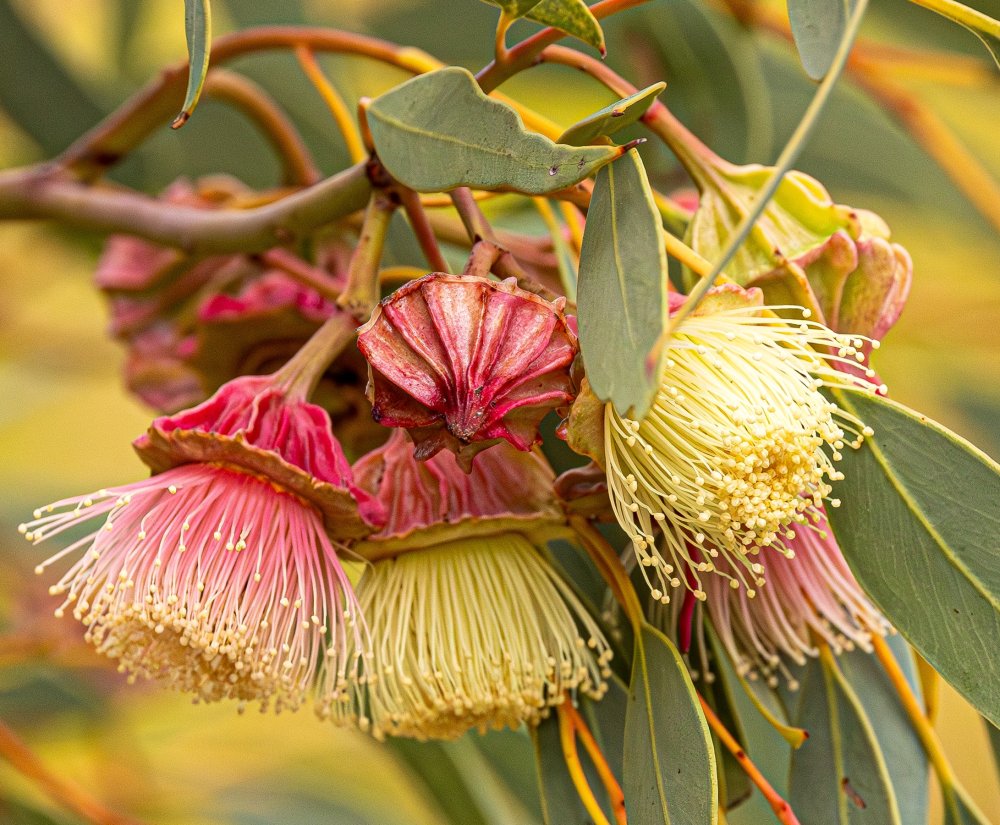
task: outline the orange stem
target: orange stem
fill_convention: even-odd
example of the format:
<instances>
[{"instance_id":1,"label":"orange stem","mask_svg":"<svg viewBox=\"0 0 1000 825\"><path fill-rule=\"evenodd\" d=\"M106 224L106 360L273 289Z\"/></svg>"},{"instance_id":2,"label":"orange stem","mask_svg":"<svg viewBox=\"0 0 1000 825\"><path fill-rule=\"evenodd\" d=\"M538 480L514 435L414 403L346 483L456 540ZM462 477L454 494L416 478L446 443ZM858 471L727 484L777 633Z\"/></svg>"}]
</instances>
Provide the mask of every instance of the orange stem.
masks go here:
<instances>
[{"instance_id":1,"label":"orange stem","mask_svg":"<svg viewBox=\"0 0 1000 825\"><path fill-rule=\"evenodd\" d=\"M575 734L575 727L570 716L565 709L570 703L568 697L557 709L560 737L565 764L578 795L594 825L610 825L604 813L596 799L583 771L577 748Z\"/></svg>"},{"instance_id":2,"label":"orange stem","mask_svg":"<svg viewBox=\"0 0 1000 825\"><path fill-rule=\"evenodd\" d=\"M0 755L4 758L20 773L35 784L57 803L93 825L139 825L139 821L116 813L108 809L101 803L76 786L69 783L48 770L42 762L6 724L0 721Z\"/></svg>"},{"instance_id":3,"label":"orange stem","mask_svg":"<svg viewBox=\"0 0 1000 825\"><path fill-rule=\"evenodd\" d=\"M368 154L363 144L359 129L342 97L323 72L312 50L301 44L295 48L296 57L305 74L316 89L327 106L346 145L352 162L356 163L365 159Z\"/></svg>"},{"instance_id":4,"label":"orange stem","mask_svg":"<svg viewBox=\"0 0 1000 825\"><path fill-rule=\"evenodd\" d=\"M713 712L700 693L699 698L702 710L709 725L717 737L737 761L743 771L763 794L780 822L784 825L801 825L788 803L778 794L752 761L738 742Z\"/></svg>"},{"instance_id":5,"label":"orange stem","mask_svg":"<svg viewBox=\"0 0 1000 825\"><path fill-rule=\"evenodd\" d=\"M584 746L594 765L610 799L616 822L620 825L627 825L627 817L624 794L603 752L594 738L584 719L568 700L562 707L569 717L578 737Z\"/></svg>"}]
</instances>

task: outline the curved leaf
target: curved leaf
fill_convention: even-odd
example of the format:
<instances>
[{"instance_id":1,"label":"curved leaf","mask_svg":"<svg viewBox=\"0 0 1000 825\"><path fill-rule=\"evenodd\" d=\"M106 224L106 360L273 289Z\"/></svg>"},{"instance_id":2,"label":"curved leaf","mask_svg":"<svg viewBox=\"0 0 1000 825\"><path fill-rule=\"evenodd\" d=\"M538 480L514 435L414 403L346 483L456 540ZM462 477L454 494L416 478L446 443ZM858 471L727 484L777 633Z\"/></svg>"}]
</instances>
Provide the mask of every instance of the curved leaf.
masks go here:
<instances>
[{"instance_id":1,"label":"curved leaf","mask_svg":"<svg viewBox=\"0 0 1000 825\"><path fill-rule=\"evenodd\" d=\"M482 0L491 5L501 8L509 18L514 19L522 17L540 2L540 0Z\"/></svg>"},{"instance_id":2,"label":"curved leaf","mask_svg":"<svg viewBox=\"0 0 1000 825\"><path fill-rule=\"evenodd\" d=\"M572 147L554 143L546 137L526 130L519 115L509 106L485 96L470 72L460 67L448 67L410 79L372 101L366 114L378 157L395 179L418 192L445 191L461 186L498 191L514 190L529 194L543 194L574 185L623 153L620 147Z\"/></svg>"},{"instance_id":3,"label":"curved leaf","mask_svg":"<svg viewBox=\"0 0 1000 825\"><path fill-rule=\"evenodd\" d=\"M631 408L637 418L645 414L653 400L659 384L661 357L651 363L650 354L666 326L667 261L661 234L661 223L640 157L633 148L621 162L602 168L596 179L581 250L578 290L578 315L582 353L591 389L599 399L612 402L623 415Z\"/></svg>"},{"instance_id":4,"label":"curved leaf","mask_svg":"<svg viewBox=\"0 0 1000 825\"><path fill-rule=\"evenodd\" d=\"M874 732L885 760L888 775L898 804L900 820L903 825L927 825L929 810L929 769L926 754L894 687L874 656L861 650L856 650L839 656L839 663L844 677L854 690L869 719L874 721ZM915 677L912 655L903 642L894 646L894 653L902 668ZM899 636L894 636L892 640L902 642Z\"/></svg>"},{"instance_id":5,"label":"curved leaf","mask_svg":"<svg viewBox=\"0 0 1000 825\"><path fill-rule=\"evenodd\" d=\"M715 822L718 814L718 784L711 736L685 665L673 644L655 628L645 624L637 635L625 725L624 788L629 824L634 825L708 825Z\"/></svg>"},{"instance_id":6,"label":"curved leaf","mask_svg":"<svg viewBox=\"0 0 1000 825\"><path fill-rule=\"evenodd\" d=\"M193 112L202 92L210 61L211 23L210 0L185 0L185 32L189 57L189 72L187 89L181 111L171 125L174 129L179 128L187 122Z\"/></svg>"},{"instance_id":7,"label":"curved leaf","mask_svg":"<svg viewBox=\"0 0 1000 825\"><path fill-rule=\"evenodd\" d=\"M561 135L558 142L571 145L584 145L590 143L600 136L608 136L615 133L639 120L655 101L657 96L666 88L665 82L658 82L608 106L574 124Z\"/></svg>"},{"instance_id":8,"label":"curved leaf","mask_svg":"<svg viewBox=\"0 0 1000 825\"><path fill-rule=\"evenodd\" d=\"M868 717L857 696L830 655L809 662L804 672L799 713L796 723L810 731L810 740L793 753L789 778L790 803L803 825L902 825L895 795L879 743Z\"/></svg>"},{"instance_id":9,"label":"curved leaf","mask_svg":"<svg viewBox=\"0 0 1000 825\"><path fill-rule=\"evenodd\" d=\"M823 78L831 65L846 26L847 10L845 0L788 0L788 13L794 41L804 68L809 77L818 81Z\"/></svg>"},{"instance_id":10,"label":"curved leaf","mask_svg":"<svg viewBox=\"0 0 1000 825\"><path fill-rule=\"evenodd\" d=\"M542 0L534 6L525 15L529 20L556 28L592 46L603 54L606 52L603 30L584 0Z\"/></svg>"},{"instance_id":11,"label":"curved leaf","mask_svg":"<svg viewBox=\"0 0 1000 825\"><path fill-rule=\"evenodd\" d=\"M838 403L876 431L860 450L845 450L840 469L846 477L833 491L842 501L841 507L829 509L830 522L853 573L878 606L927 661L994 724L1000 723L1000 553L1000 466L947 429L891 401L855 392L835 392Z\"/></svg>"}]
</instances>

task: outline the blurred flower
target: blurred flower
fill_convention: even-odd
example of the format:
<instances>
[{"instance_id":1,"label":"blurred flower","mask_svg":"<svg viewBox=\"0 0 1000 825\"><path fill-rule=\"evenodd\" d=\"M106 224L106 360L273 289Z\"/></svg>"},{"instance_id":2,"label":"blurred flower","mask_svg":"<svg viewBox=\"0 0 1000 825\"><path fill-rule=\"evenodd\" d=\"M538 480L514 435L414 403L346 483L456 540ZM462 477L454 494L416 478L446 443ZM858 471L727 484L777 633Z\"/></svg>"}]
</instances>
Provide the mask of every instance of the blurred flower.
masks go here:
<instances>
[{"instance_id":1,"label":"blurred flower","mask_svg":"<svg viewBox=\"0 0 1000 825\"><path fill-rule=\"evenodd\" d=\"M573 392L569 369L577 351L576 337L562 312L563 300L551 303L517 287L511 279L500 283L477 277L460 277L434 273L404 286L385 299L359 334L358 344L371 366L371 388L374 418L386 426L407 428L415 444L418 458L424 459L444 448L454 451L467 469L476 453L504 439L523 451L540 442L537 425L549 410L572 401Z\"/></svg>"},{"instance_id":2,"label":"blurred flower","mask_svg":"<svg viewBox=\"0 0 1000 825\"><path fill-rule=\"evenodd\" d=\"M808 656L818 656L815 639L822 639L836 653L856 647L869 651L871 633L886 634L891 626L869 600L853 577L828 526L823 508L818 508L816 522L802 525L785 541L789 552L787 561L769 566L767 586L760 589L752 603L745 588L734 589L721 577L706 577L704 587L707 594L706 607L715 629L740 674L762 674L773 688L778 684L778 673L784 673L792 689L797 686L786 666L787 660L802 666ZM729 570L729 563L719 558L716 565Z\"/></svg>"},{"instance_id":3,"label":"blurred flower","mask_svg":"<svg viewBox=\"0 0 1000 825\"><path fill-rule=\"evenodd\" d=\"M136 450L155 474L149 479L57 502L35 512L35 520L20 527L28 540L38 542L100 518L104 523L39 566L38 573L67 555L80 556L50 592L64 597L57 616L69 608L88 627L86 637L104 654L119 660L123 672L162 680L207 702L227 698L298 708L321 668L328 678L342 678L356 664L346 653L363 635L355 595L337 557L334 541L363 537L382 516L379 503L353 485L350 466L332 435L327 414L270 376L234 379L197 408L155 420L147 433L135 442Z\"/></svg>"},{"instance_id":4,"label":"blurred flower","mask_svg":"<svg viewBox=\"0 0 1000 825\"><path fill-rule=\"evenodd\" d=\"M538 722L552 707L578 691L596 698L604 694L610 651L595 622L546 557L543 546L548 536L564 533L563 517L552 496L552 472L539 455L502 445L481 455L467 475L447 451L419 463L403 432L396 431L386 445L355 464L357 482L376 494L387 510L385 529L353 547L372 562L356 587L369 628L373 646L361 674L348 674L346 692L331 692L319 711L342 724L355 724L380 738L386 735L451 739L469 731Z\"/></svg>"},{"instance_id":5,"label":"blurred flower","mask_svg":"<svg viewBox=\"0 0 1000 825\"><path fill-rule=\"evenodd\" d=\"M670 589L684 584L703 600L702 572L725 577L733 588L745 585L750 599L764 582L764 567L754 559L766 546L788 556L792 527L813 518L831 491L828 481L843 477L833 467L846 443L856 448L871 430L821 394L822 387L848 387L876 391L870 378L851 375L834 368L839 364L864 362L860 337L837 335L813 321L788 321L765 312L776 308L760 306L760 292L731 285L715 289L672 335L666 355L664 376L652 408L642 422L620 416L609 403L604 416L605 462L612 506L619 523L632 540L641 571L656 598L667 603Z\"/></svg>"}]
</instances>

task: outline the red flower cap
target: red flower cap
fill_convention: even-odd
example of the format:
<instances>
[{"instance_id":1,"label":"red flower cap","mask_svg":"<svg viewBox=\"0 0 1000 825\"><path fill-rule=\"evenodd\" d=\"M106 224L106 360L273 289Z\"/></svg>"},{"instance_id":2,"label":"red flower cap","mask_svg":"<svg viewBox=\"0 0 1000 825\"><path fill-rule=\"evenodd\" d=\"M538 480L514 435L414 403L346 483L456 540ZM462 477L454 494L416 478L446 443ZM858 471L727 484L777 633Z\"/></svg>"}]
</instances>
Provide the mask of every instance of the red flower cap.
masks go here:
<instances>
[{"instance_id":1,"label":"red flower cap","mask_svg":"<svg viewBox=\"0 0 1000 825\"><path fill-rule=\"evenodd\" d=\"M521 451L539 442L538 424L550 409L569 403L574 395L569 370L579 346L563 312L564 300L551 303L516 286L512 278L499 283L480 277L463 277L434 273L405 285L383 301L369 322L359 330L358 345L371 367L370 393L375 419L385 426L407 428L416 445L417 459L428 459L444 447L453 451L467 470L476 454L504 438Z\"/></svg>"},{"instance_id":2,"label":"red flower cap","mask_svg":"<svg viewBox=\"0 0 1000 825\"><path fill-rule=\"evenodd\" d=\"M386 516L383 528L353 549L372 560L472 536L516 532L543 539L560 533L566 519L553 492L554 474L544 457L535 451L518 451L507 445L500 445L480 456L468 473L464 472L456 456L444 451L422 462L417 459L412 445L403 432L396 430L386 444L362 457L353 467L357 485L374 496L383 508Z\"/></svg>"},{"instance_id":3,"label":"red flower cap","mask_svg":"<svg viewBox=\"0 0 1000 825\"><path fill-rule=\"evenodd\" d=\"M189 462L226 464L259 476L313 504L323 515L327 529L334 539L362 538L385 520L380 502L354 484L351 467L332 432L329 416L321 407L290 396L268 376L244 376L224 384L211 398L194 408L154 420L147 433L134 442L135 450L155 474Z\"/></svg>"}]
</instances>

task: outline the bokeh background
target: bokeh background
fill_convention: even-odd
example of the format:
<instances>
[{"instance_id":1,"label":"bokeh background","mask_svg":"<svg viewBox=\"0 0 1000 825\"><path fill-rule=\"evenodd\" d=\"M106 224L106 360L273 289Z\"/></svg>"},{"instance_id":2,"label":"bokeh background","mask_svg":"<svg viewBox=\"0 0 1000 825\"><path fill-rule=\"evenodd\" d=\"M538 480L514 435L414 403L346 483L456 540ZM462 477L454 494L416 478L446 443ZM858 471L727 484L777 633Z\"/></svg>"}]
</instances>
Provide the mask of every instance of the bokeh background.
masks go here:
<instances>
[{"instance_id":1,"label":"bokeh background","mask_svg":"<svg viewBox=\"0 0 1000 825\"><path fill-rule=\"evenodd\" d=\"M183 696L134 685L86 649L72 620L54 620L46 587L31 571L44 554L20 542L15 527L39 503L143 476L128 441L145 428L150 413L123 392L118 376L124 353L105 336L105 308L89 282L102 239L51 225L0 224L0 719L20 734L52 769L117 809L154 823L435 823L457 798L443 799L426 784L427 769L469 780L475 808L494 812L493 822L533 822L537 817L533 795L512 796L490 777L507 776L530 788L530 754L524 737L511 733L448 747L389 749L318 723L309 713L239 717L232 706L193 706ZM894 398L945 423L995 456L1000 456L1000 234L891 114L849 81L843 83L798 166L822 180L838 201L880 212L915 259L915 280L909 305L875 361ZM34 162L57 153L166 65L185 56L182 9L178 0L0 0L0 168ZM737 162L773 161L813 91L786 40L759 28L745 29L719 2L660 0L606 24L613 65L641 84L667 79L666 103L718 152ZM902 0L876 0L863 30L878 76L941 121L995 181L1000 179L1000 77L974 36ZM474 0L214 0L215 34L261 23L318 23L364 31L422 47L444 59L476 69L490 58L495 10ZM258 187L277 183L278 167L263 141L238 115L208 100L180 134L162 130L113 174L116 179L154 193L178 176L227 171ZM270 90L296 118L327 173L347 163L346 154L321 102L287 55L267 55L235 64ZM964 783L992 821L1000 822L1000 790L985 728L975 712L945 688L938 729ZM546 66L514 80L506 90L566 125L611 101L602 89L570 71ZM0 823L75 823L0 758ZM323 63L347 99L382 90L403 76L359 59L323 58ZM648 144L642 151L657 183L668 189L685 182L664 150ZM751 806L732 822L771 822L769 814ZM998 17L1000 3L982 1L976 6ZM781 13L781 2L761 6Z\"/></svg>"}]
</instances>

